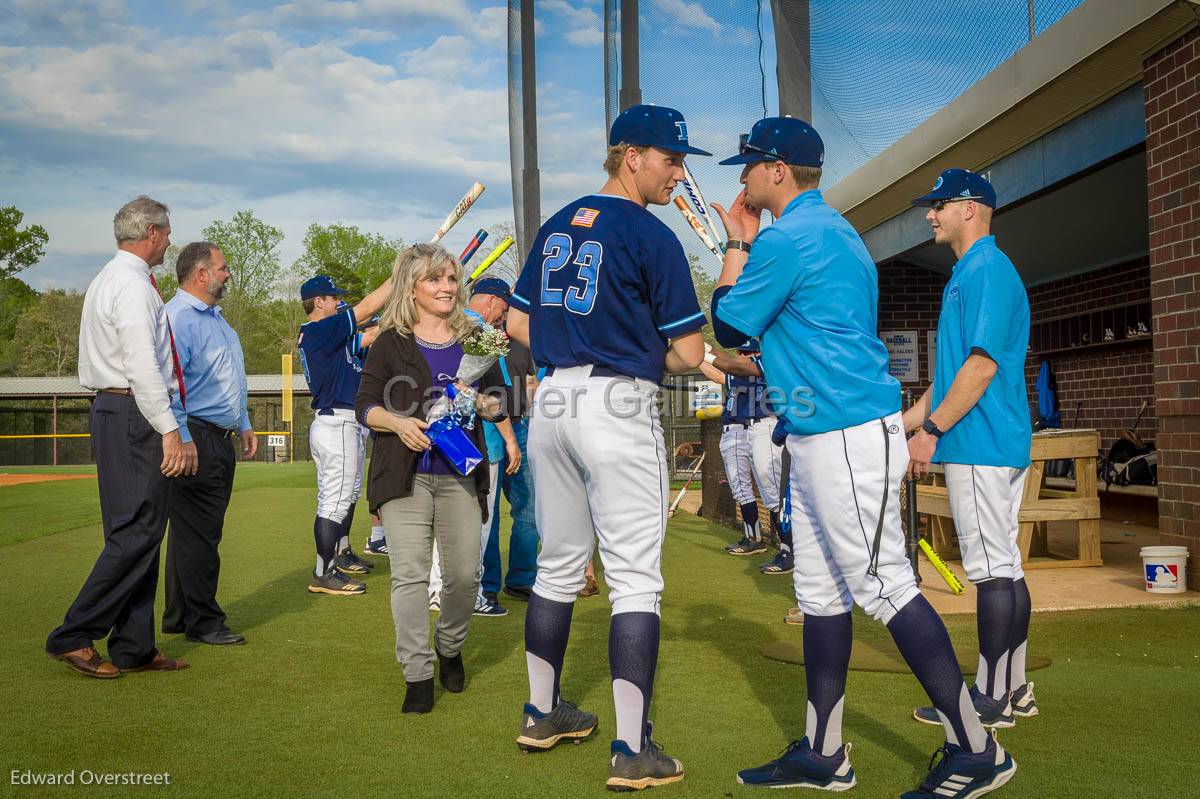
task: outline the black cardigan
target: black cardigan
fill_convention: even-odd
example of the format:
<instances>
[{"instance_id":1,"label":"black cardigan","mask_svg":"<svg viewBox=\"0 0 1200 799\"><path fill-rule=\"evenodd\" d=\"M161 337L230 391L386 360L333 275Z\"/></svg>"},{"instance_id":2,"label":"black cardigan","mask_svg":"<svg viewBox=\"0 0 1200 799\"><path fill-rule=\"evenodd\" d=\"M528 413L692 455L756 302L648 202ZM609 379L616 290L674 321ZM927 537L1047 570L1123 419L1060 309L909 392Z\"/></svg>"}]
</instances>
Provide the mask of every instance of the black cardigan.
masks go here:
<instances>
[{"instance_id":1,"label":"black cardigan","mask_svg":"<svg viewBox=\"0 0 1200 799\"><path fill-rule=\"evenodd\" d=\"M385 387L389 392L390 406L398 412L424 420L427 403L433 384L428 364L412 336L403 336L393 328L380 335L370 348L356 398L355 411L357 418L365 423L365 411L372 406L390 407L384 398ZM410 449L392 432L374 431L374 443L371 456L367 493L369 508L374 514L387 501L411 496L419 458L424 454ZM475 480L477 497L485 520L487 516L487 496L490 486L489 465L482 422L477 422L469 434L485 458L469 475ZM481 381L481 391L494 392L504 388L499 369L494 366Z\"/></svg>"}]
</instances>

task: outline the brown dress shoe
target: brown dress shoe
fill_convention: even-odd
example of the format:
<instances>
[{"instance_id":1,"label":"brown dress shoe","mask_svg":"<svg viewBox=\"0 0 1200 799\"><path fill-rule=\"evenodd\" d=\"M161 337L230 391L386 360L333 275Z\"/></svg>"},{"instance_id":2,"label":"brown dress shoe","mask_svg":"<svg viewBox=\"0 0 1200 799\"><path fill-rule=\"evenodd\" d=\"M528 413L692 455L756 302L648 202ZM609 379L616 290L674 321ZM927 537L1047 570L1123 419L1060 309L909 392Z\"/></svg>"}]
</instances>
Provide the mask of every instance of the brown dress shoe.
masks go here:
<instances>
[{"instance_id":1,"label":"brown dress shoe","mask_svg":"<svg viewBox=\"0 0 1200 799\"><path fill-rule=\"evenodd\" d=\"M599 589L597 581L593 578L589 577L586 582L585 587L579 592L578 596L584 598L594 596L599 594Z\"/></svg>"},{"instance_id":2,"label":"brown dress shoe","mask_svg":"<svg viewBox=\"0 0 1200 799\"><path fill-rule=\"evenodd\" d=\"M171 671L184 670L190 667L190 663L186 660L169 658L160 651L156 649L153 659L148 663L141 666L125 668L120 669L121 672L166 671Z\"/></svg>"},{"instance_id":3,"label":"brown dress shoe","mask_svg":"<svg viewBox=\"0 0 1200 799\"><path fill-rule=\"evenodd\" d=\"M65 662L72 669L87 676L102 679L113 679L120 676L120 670L110 662L103 659L95 648L90 645L79 649L63 653L46 653L50 658Z\"/></svg>"}]
</instances>

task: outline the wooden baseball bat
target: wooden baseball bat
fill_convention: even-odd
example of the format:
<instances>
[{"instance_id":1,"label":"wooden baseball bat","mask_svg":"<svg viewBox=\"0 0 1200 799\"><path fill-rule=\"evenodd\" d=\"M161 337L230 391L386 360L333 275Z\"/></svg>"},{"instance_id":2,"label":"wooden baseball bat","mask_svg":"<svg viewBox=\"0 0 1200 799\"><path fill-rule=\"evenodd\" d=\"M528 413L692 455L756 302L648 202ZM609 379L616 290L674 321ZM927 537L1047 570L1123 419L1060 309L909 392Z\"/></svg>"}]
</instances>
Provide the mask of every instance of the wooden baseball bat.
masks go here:
<instances>
[{"instance_id":1,"label":"wooden baseball bat","mask_svg":"<svg viewBox=\"0 0 1200 799\"><path fill-rule=\"evenodd\" d=\"M430 243L438 243L454 225L464 216L474 203L485 190L485 186L479 182L475 182L469 191L456 205L433 236Z\"/></svg>"},{"instance_id":2,"label":"wooden baseball bat","mask_svg":"<svg viewBox=\"0 0 1200 799\"><path fill-rule=\"evenodd\" d=\"M687 491L692 481L695 477L703 463L706 453L702 454L693 468L685 484L676 498L670 507L668 514L669 518L673 516Z\"/></svg>"},{"instance_id":3,"label":"wooden baseball bat","mask_svg":"<svg viewBox=\"0 0 1200 799\"><path fill-rule=\"evenodd\" d=\"M714 243L708 232L701 223L693 211L689 208L686 200L681 196L675 196L674 203L684 218L696 233L706 248L712 253L719 263L723 264L723 257L719 249Z\"/></svg>"}]
</instances>

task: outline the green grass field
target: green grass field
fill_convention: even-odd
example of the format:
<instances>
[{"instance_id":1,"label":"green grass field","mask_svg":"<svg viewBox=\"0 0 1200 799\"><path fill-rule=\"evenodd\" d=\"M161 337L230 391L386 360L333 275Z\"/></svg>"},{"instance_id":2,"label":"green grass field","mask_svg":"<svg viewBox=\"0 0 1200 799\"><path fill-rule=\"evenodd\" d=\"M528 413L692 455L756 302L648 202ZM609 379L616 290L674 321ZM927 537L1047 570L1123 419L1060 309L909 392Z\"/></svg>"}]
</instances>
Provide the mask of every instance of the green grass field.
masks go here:
<instances>
[{"instance_id":1,"label":"green grass field","mask_svg":"<svg viewBox=\"0 0 1200 799\"><path fill-rule=\"evenodd\" d=\"M100 550L101 534L95 482L83 480L0 488L0 606L5 610L0 655L5 722L0 733L0 796L60 795L73 789L11 786L11 771L170 772L171 788L109 788L103 795L271 796L556 797L603 795L613 717L606 652L608 608L603 598L584 600L577 606L563 685L564 696L600 713L601 727L594 739L539 755L522 755L513 744L526 687L522 635L524 605L510 600L507 618L473 620L464 653L469 685L461 695L438 694L434 713L418 718L399 713L405 684L394 655L386 567L377 568L365 597L314 596L304 590L312 562L311 519L316 495L312 465L252 464L240 467L225 532L220 596L232 627L248 636L249 646L224 649L191 644L181 636L162 636L161 648L194 664L187 672L135 674L108 683L84 678L43 656L44 637L61 619ZM1033 652L1053 658L1053 666L1034 673L1042 715L1001 733L1020 770L998 797L1106 797L1183 796L1200 784L1200 609L1035 613L1031 635ZM764 659L758 651L765 642L800 639L800 630L780 623L791 600L788 578L759 576L756 559L733 559L720 550L733 534L683 514L671 523L664 559L663 637L653 712L658 738L688 769L683 783L658 789L654 796L747 797L756 792L735 785L735 771L767 760L804 731L804 670ZM911 675L851 672L844 729L860 784L850 797L894 797L920 780L941 733L908 718L924 695ZM946 618L956 644L974 645L974 617ZM861 615L855 622L859 640L879 640L886 631ZM369 524L364 502L356 521L355 546L360 548Z\"/></svg>"}]
</instances>

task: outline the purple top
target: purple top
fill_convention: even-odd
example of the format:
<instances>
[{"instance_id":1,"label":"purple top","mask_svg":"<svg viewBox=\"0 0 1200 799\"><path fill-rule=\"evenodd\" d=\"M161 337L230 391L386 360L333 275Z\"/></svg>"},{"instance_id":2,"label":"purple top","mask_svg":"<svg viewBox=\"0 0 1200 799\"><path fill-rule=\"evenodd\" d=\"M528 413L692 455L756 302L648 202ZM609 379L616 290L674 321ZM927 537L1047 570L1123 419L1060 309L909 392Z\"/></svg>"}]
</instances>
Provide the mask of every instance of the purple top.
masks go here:
<instances>
[{"instance_id":1,"label":"purple top","mask_svg":"<svg viewBox=\"0 0 1200 799\"><path fill-rule=\"evenodd\" d=\"M426 410L443 395L446 387L453 383L464 353L460 343L456 339L444 344L432 344L414 336L415 342L429 367L432 378L432 387L426 406ZM417 473L441 475L453 475L458 474L447 460L434 448L418 459Z\"/></svg>"}]
</instances>

